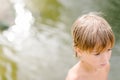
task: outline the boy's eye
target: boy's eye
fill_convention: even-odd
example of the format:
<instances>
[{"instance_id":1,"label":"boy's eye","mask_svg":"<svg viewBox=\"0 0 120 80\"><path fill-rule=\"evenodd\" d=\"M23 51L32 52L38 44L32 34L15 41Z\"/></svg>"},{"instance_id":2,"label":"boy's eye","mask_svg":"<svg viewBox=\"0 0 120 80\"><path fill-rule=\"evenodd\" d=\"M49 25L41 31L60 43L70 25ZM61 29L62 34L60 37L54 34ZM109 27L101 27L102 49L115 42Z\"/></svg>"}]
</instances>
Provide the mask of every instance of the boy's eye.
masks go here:
<instances>
[{"instance_id":1,"label":"boy's eye","mask_svg":"<svg viewBox=\"0 0 120 80\"><path fill-rule=\"evenodd\" d=\"M113 49L108 49L108 51L111 51Z\"/></svg>"},{"instance_id":2,"label":"boy's eye","mask_svg":"<svg viewBox=\"0 0 120 80\"><path fill-rule=\"evenodd\" d=\"M96 56L101 55L99 54L101 53L97 53L97 54L94 55Z\"/></svg>"}]
</instances>

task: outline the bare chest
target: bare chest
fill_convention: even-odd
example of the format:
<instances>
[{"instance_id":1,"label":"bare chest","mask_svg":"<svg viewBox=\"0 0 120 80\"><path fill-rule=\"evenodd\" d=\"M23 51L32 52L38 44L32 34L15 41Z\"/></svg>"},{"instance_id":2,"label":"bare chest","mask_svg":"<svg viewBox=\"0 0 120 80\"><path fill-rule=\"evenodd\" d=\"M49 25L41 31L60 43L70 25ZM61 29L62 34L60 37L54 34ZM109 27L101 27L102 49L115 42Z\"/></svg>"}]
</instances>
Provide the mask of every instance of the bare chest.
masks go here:
<instances>
[{"instance_id":1,"label":"bare chest","mask_svg":"<svg viewBox=\"0 0 120 80\"><path fill-rule=\"evenodd\" d=\"M82 80L107 80L107 76L104 75L103 76L86 76L86 77L84 77L84 79L82 79ZM80 80L81 80L81 79Z\"/></svg>"},{"instance_id":2,"label":"bare chest","mask_svg":"<svg viewBox=\"0 0 120 80\"><path fill-rule=\"evenodd\" d=\"M95 74L83 75L80 77L80 75L78 80L108 80L108 73L104 72L103 73Z\"/></svg>"}]
</instances>

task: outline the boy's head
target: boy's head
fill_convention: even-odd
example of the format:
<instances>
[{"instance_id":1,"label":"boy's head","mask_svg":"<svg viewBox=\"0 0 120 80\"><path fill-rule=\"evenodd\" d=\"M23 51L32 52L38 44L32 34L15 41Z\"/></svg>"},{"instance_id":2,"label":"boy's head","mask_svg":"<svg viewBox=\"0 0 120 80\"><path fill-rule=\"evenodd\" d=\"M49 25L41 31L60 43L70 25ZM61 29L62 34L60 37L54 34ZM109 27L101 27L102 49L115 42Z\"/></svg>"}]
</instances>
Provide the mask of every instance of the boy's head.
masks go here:
<instances>
[{"instance_id":1,"label":"boy's head","mask_svg":"<svg viewBox=\"0 0 120 80\"><path fill-rule=\"evenodd\" d=\"M72 28L72 32L74 44L74 47L80 49L82 51L86 51L90 53L91 52L94 50L98 51L96 52L101 52L105 50L109 47L112 48L114 45L114 35L110 26L107 21L103 18L93 13L88 13L90 14L86 14L77 19L74 23Z\"/></svg>"}]
</instances>

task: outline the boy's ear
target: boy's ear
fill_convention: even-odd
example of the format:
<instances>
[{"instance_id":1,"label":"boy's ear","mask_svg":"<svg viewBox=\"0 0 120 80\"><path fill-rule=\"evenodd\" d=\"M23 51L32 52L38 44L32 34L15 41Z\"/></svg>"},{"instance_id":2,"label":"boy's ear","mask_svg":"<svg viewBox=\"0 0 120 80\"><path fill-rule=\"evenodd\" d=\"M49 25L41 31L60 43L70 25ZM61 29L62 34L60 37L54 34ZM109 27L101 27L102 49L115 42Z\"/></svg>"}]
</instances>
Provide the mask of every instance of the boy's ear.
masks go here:
<instances>
[{"instance_id":1,"label":"boy's ear","mask_svg":"<svg viewBox=\"0 0 120 80\"><path fill-rule=\"evenodd\" d=\"M82 56L82 52L79 48L75 47L74 49L77 55L78 56Z\"/></svg>"}]
</instances>

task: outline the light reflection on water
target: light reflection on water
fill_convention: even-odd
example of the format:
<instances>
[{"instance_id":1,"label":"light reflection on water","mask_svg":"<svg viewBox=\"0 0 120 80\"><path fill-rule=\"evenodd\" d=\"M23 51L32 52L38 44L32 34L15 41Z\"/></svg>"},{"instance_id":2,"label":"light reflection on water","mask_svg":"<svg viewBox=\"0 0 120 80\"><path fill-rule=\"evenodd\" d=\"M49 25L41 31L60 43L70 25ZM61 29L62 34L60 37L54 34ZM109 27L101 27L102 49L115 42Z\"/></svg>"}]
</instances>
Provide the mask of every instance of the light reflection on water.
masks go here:
<instances>
[{"instance_id":1,"label":"light reflection on water","mask_svg":"<svg viewBox=\"0 0 120 80\"><path fill-rule=\"evenodd\" d=\"M23 0L16 0L18 1L14 0L11 0L12 4L13 2L14 9L16 12L15 24L14 25L10 27L11 28L3 33L3 34L8 40L9 41L15 44L19 44L17 45L21 44L22 41L29 36L31 24L32 24L34 20L30 11L27 10L23 7L25 7L23 2L21 1Z\"/></svg>"}]
</instances>

